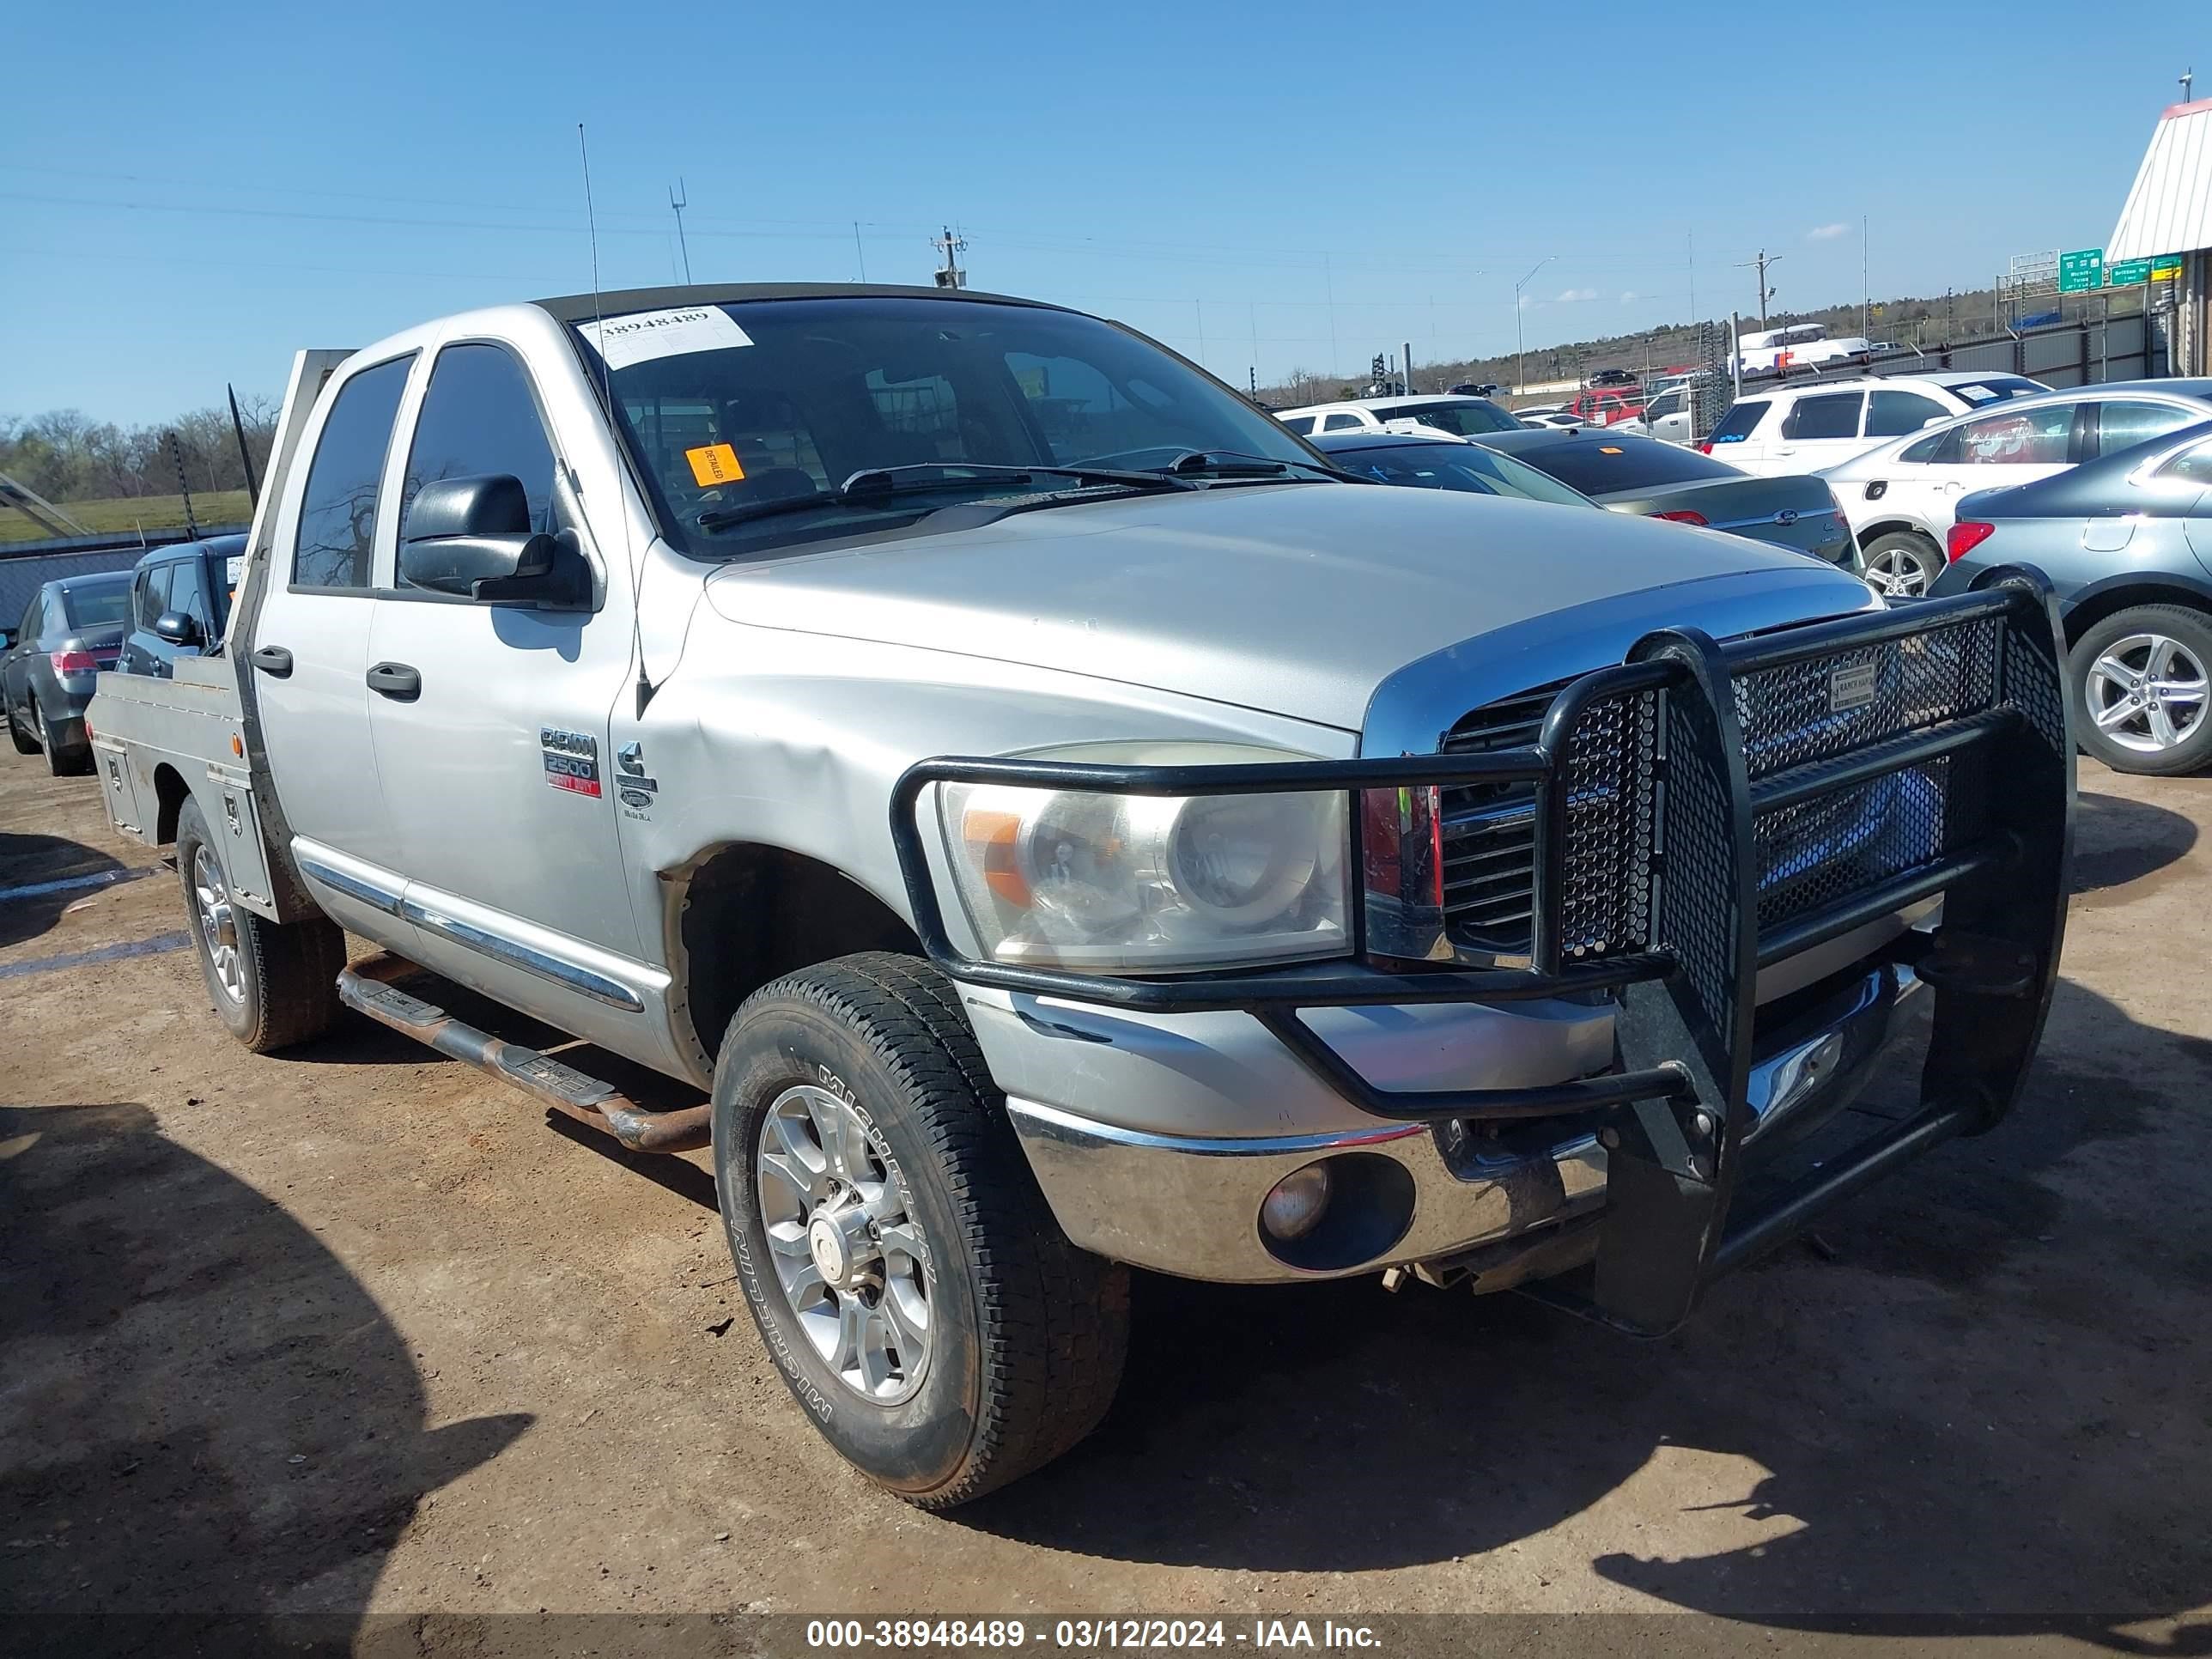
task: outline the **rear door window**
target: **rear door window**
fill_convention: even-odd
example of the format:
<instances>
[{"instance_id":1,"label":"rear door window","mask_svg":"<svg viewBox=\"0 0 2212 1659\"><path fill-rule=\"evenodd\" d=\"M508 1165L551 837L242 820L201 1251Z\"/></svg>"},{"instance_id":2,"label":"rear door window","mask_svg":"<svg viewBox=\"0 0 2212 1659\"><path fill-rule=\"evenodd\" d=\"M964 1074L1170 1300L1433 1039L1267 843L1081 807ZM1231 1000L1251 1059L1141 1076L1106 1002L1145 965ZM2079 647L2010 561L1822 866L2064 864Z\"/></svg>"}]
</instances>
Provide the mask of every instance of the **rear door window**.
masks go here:
<instances>
[{"instance_id":1,"label":"rear door window","mask_svg":"<svg viewBox=\"0 0 2212 1659\"><path fill-rule=\"evenodd\" d=\"M2125 399L2113 399L2093 404L2099 419L2098 435L2093 453L2108 455L2164 434L2202 416L2165 404Z\"/></svg>"},{"instance_id":2,"label":"rear door window","mask_svg":"<svg viewBox=\"0 0 2212 1659\"><path fill-rule=\"evenodd\" d=\"M1709 441L1716 445L1743 441L1756 428L1770 405L1768 400L1753 399L1737 402L1727 411L1711 435Z\"/></svg>"},{"instance_id":3,"label":"rear door window","mask_svg":"<svg viewBox=\"0 0 2212 1659\"><path fill-rule=\"evenodd\" d=\"M1871 392L1863 435L1889 437L1915 431L1931 422L1948 418L1953 411L1932 398L1907 390L1880 390Z\"/></svg>"},{"instance_id":4,"label":"rear door window","mask_svg":"<svg viewBox=\"0 0 2212 1659\"><path fill-rule=\"evenodd\" d=\"M369 584L381 480L400 398L414 360L411 356L364 369L341 386L324 426L307 479L293 563L292 584L298 586L366 589Z\"/></svg>"},{"instance_id":5,"label":"rear door window","mask_svg":"<svg viewBox=\"0 0 2212 1659\"><path fill-rule=\"evenodd\" d=\"M1312 435L1316 417L1311 416L1279 416L1282 424L1287 428L1302 435Z\"/></svg>"},{"instance_id":6,"label":"rear door window","mask_svg":"<svg viewBox=\"0 0 2212 1659\"><path fill-rule=\"evenodd\" d=\"M1858 435L1863 393L1852 392L1802 397L1796 401L1784 423L1781 435L1786 439L1811 440L1851 438Z\"/></svg>"},{"instance_id":7,"label":"rear door window","mask_svg":"<svg viewBox=\"0 0 2212 1659\"><path fill-rule=\"evenodd\" d=\"M1347 413L1334 413L1326 416L1321 429L1325 432L1364 429L1365 423L1357 415Z\"/></svg>"}]
</instances>

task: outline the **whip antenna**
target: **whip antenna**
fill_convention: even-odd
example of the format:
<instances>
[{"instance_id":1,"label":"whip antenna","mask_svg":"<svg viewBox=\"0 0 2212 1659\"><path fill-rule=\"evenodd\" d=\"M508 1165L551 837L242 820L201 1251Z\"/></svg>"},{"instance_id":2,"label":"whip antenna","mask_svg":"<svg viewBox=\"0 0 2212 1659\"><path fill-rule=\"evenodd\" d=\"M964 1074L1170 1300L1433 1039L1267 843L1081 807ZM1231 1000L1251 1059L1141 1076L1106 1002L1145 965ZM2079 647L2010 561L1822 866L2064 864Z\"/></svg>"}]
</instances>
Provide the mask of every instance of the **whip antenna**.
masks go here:
<instances>
[{"instance_id":1,"label":"whip antenna","mask_svg":"<svg viewBox=\"0 0 2212 1659\"><path fill-rule=\"evenodd\" d=\"M647 673L642 641L641 610L641 574L631 546L628 501L620 489L622 461L607 357L600 288L595 214L591 183L585 123L578 122L579 147L586 202L591 256L594 328L592 343L599 358L602 402L611 435L617 435L617 512L621 520L625 562L628 566L631 592L633 647L637 662L635 717L641 718L655 691Z\"/></svg>"}]
</instances>

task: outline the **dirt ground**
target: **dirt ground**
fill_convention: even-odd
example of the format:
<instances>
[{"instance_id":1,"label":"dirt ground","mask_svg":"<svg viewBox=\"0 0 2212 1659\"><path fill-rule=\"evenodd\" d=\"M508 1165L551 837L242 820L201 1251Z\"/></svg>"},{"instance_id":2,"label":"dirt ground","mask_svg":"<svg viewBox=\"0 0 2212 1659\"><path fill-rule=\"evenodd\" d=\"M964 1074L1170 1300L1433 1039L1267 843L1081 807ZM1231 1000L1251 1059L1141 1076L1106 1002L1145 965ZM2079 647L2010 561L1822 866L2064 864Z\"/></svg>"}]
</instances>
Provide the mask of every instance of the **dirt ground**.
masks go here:
<instances>
[{"instance_id":1,"label":"dirt ground","mask_svg":"<svg viewBox=\"0 0 2212 1659\"><path fill-rule=\"evenodd\" d=\"M1353 1613L1603 1611L1695 1614L1751 1650L1852 1644L1871 1614L1888 1634L2064 1638L2128 1653L2212 1652L2212 976L2206 974L2208 781L2146 781L2083 767L2078 886L2062 986L2027 1099L1996 1133L1945 1148L1826 1219L1820 1239L1723 1284L1677 1338L1634 1346L1527 1303L1359 1283L1276 1291L1143 1281L1128 1383L1104 1431L1044 1474L951 1517L921 1515L866 1485L821 1443L765 1364L732 1279L702 1160L629 1160L485 1079L353 1016L325 1042L283 1059L248 1056L208 1012L171 871L107 830L93 781L0 762L0 889L106 870L131 878L0 905L0 1612L216 1613L246 1627L307 1613L366 1630L382 1614L572 1612ZM1869 1098L1908 1100L1913 1068L1895 1064Z\"/></svg>"}]
</instances>

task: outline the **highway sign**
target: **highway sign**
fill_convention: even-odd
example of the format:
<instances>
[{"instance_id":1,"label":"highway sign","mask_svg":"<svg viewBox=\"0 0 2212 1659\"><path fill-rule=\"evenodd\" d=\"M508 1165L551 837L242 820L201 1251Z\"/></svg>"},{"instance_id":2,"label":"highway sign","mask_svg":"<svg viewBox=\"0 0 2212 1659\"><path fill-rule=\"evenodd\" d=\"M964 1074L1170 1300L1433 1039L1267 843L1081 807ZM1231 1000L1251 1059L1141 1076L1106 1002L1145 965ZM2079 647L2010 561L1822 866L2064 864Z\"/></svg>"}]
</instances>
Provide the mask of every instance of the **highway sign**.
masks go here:
<instances>
[{"instance_id":1,"label":"highway sign","mask_svg":"<svg viewBox=\"0 0 2212 1659\"><path fill-rule=\"evenodd\" d=\"M2103 284L2103 250L2099 248L2062 252L2059 258L2057 287L2060 293L2081 292L2095 289Z\"/></svg>"}]
</instances>

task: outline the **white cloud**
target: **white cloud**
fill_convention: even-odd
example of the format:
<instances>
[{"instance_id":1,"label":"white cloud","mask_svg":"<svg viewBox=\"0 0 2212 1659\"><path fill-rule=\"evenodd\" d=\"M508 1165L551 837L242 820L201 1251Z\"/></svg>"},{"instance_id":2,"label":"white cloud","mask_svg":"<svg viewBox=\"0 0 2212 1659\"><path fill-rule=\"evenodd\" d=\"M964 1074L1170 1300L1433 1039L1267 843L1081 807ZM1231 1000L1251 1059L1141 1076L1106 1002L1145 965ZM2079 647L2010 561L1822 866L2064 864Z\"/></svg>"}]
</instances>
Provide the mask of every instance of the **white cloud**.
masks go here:
<instances>
[{"instance_id":1,"label":"white cloud","mask_svg":"<svg viewBox=\"0 0 2212 1659\"><path fill-rule=\"evenodd\" d=\"M1557 297L1557 303L1570 303L1592 301L1600 297L1598 290L1593 288L1571 288L1562 291Z\"/></svg>"},{"instance_id":2,"label":"white cloud","mask_svg":"<svg viewBox=\"0 0 2212 1659\"><path fill-rule=\"evenodd\" d=\"M1805 234L1808 240L1821 241L1837 239L1847 235L1851 228L1846 222L1833 222L1814 228Z\"/></svg>"},{"instance_id":3,"label":"white cloud","mask_svg":"<svg viewBox=\"0 0 2212 1659\"><path fill-rule=\"evenodd\" d=\"M1624 304L1635 301L1639 296L1634 289L1622 291L1620 296L1620 302Z\"/></svg>"}]
</instances>

